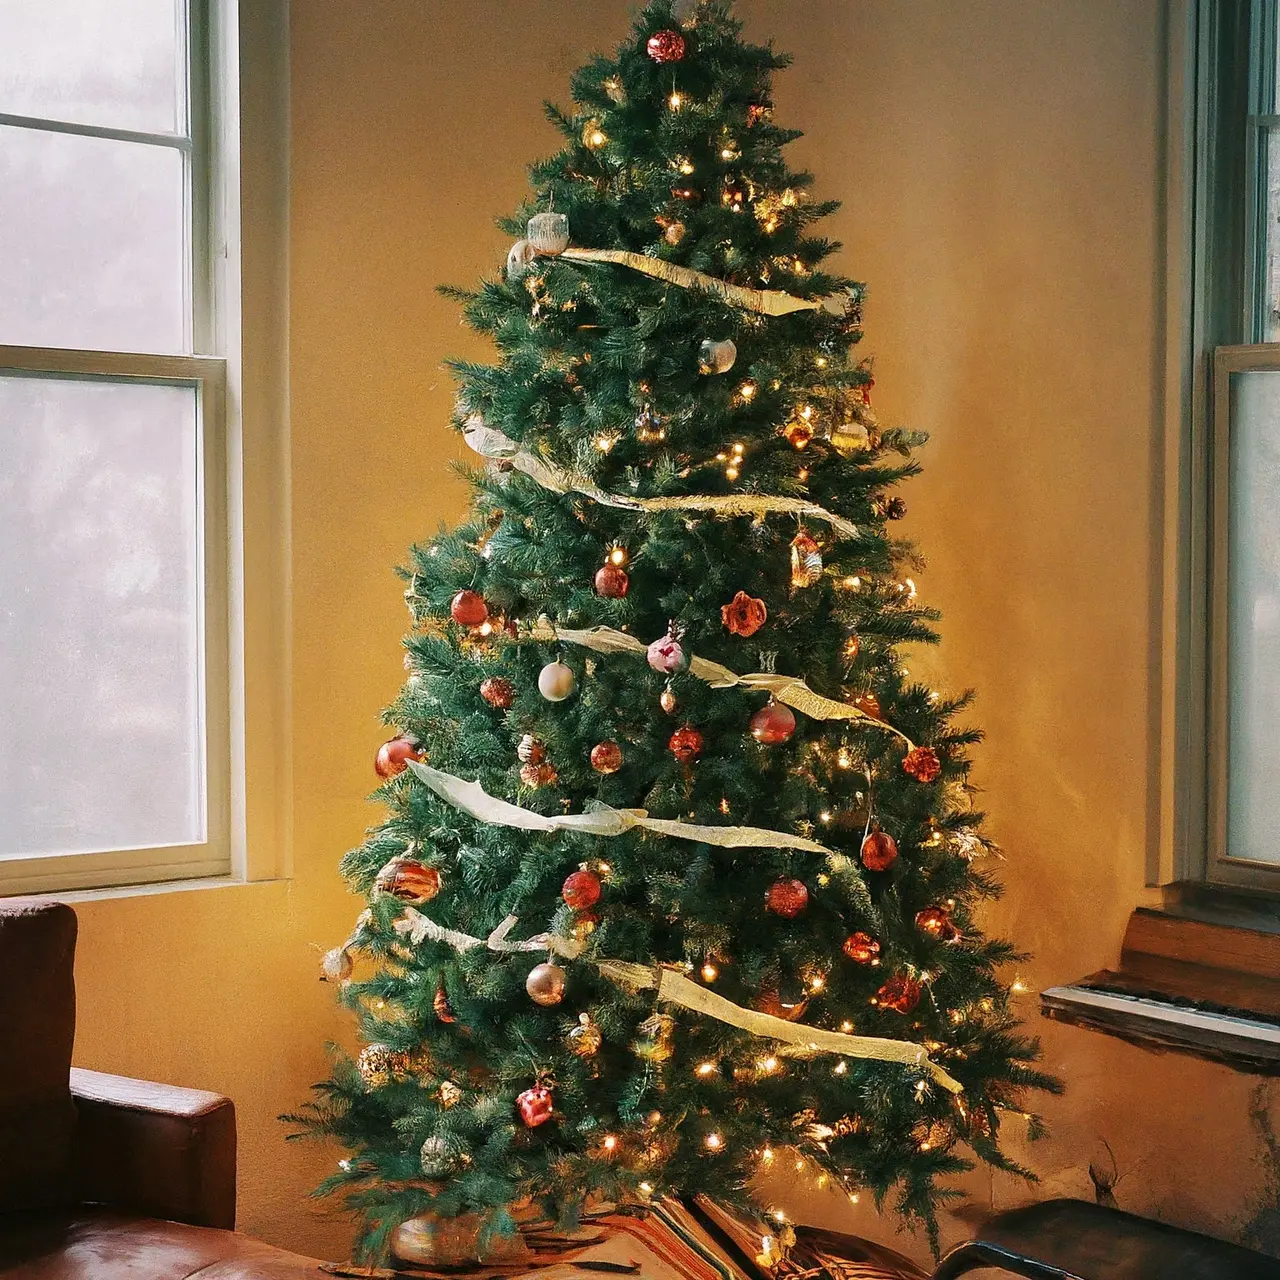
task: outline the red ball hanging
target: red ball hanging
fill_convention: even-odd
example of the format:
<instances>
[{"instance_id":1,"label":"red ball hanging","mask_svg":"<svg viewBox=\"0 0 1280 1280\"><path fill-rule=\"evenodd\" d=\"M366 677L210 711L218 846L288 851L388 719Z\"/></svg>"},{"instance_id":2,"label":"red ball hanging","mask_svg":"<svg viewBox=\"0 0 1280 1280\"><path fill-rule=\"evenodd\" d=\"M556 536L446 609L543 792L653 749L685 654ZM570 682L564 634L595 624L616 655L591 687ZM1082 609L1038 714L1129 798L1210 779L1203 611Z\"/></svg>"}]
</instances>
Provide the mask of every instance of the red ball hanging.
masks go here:
<instances>
[{"instance_id":1,"label":"red ball hanging","mask_svg":"<svg viewBox=\"0 0 1280 1280\"><path fill-rule=\"evenodd\" d=\"M418 750L419 743L414 739L406 737L399 737L383 743L378 749L375 759L375 771L380 778L389 779L403 773L409 761L419 761L422 757Z\"/></svg>"},{"instance_id":2,"label":"red ball hanging","mask_svg":"<svg viewBox=\"0 0 1280 1280\"><path fill-rule=\"evenodd\" d=\"M587 910L600 900L602 892L601 882L597 875L588 870L579 870L569 875L562 886L562 897L566 904L575 911Z\"/></svg>"},{"instance_id":3,"label":"red ball hanging","mask_svg":"<svg viewBox=\"0 0 1280 1280\"><path fill-rule=\"evenodd\" d=\"M623 756L621 748L618 743L612 740L606 740L593 747L590 753L590 762L594 770L602 774L608 775L617 772L623 761Z\"/></svg>"},{"instance_id":4,"label":"red ball hanging","mask_svg":"<svg viewBox=\"0 0 1280 1280\"><path fill-rule=\"evenodd\" d=\"M860 964L873 964L878 958L881 950L880 943L864 932L859 931L852 934L846 939L843 945L843 952L850 960Z\"/></svg>"},{"instance_id":5,"label":"red ball hanging","mask_svg":"<svg viewBox=\"0 0 1280 1280\"><path fill-rule=\"evenodd\" d=\"M788 919L794 918L806 909L809 901L809 892L802 881L795 879L780 879L770 886L766 893L765 906L768 911Z\"/></svg>"},{"instance_id":6,"label":"red ball hanging","mask_svg":"<svg viewBox=\"0 0 1280 1280\"><path fill-rule=\"evenodd\" d=\"M481 696L490 706L500 709L508 709L513 705L516 694L515 688L511 681L502 677L490 677L481 682L480 689Z\"/></svg>"},{"instance_id":7,"label":"red ball hanging","mask_svg":"<svg viewBox=\"0 0 1280 1280\"><path fill-rule=\"evenodd\" d=\"M903 1014L908 1013L916 1007L921 997L920 984L913 978L907 975L898 975L891 978L878 990L871 1003L880 1008Z\"/></svg>"},{"instance_id":8,"label":"red ball hanging","mask_svg":"<svg viewBox=\"0 0 1280 1280\"><path fill-rule=\"evenodd\" d=\"M931 746L914 747L901 762L904 771L923 783L931 783L938 777L941 770L940 760L935 750Z\"/></svg>"},{"instance_id":9,"label":"red ball hanging","mask_svg":"<svg viewBox=\"0 0 1280 1280\"><path fill-rule=\"evenodd\" d=\"M410 903L421 903L432 900L439 893L442 881L439 869L427 866L411 856L398 855L387 862L378 873L375 880L375 890Z\"/></svg>"},{"instance_id":10,"label":"red ball hanging","mask_svg":"<svg viewBox=\"0 0 1280 1280\"><path fill-rule=\"evenodd\" d=\"M705 741L701 732L689 725L685 725L674 731L669 740L669 749L676 760L684 764L692 763L701 753Z\"/></svg>"},{"instance_id":11,"label":"red ball hanging","mask_svg":"<svg viewBox=\"0 0 1280 1280\"><path fill-rule=\"evenodd\" d=\"M550 1089L544 1085L536 1085L521 1093L516 1100L516 1107L522 1121L528 1128L536 1128L552 1119L554 1108L553 1096Z\"/></svg>"},{"instance_id":12,"label":"red ball hanging","mask_svg":"<svg viewBox=\"0 0 1280 1280\"><path fill-rule=\"evenodd\" d=\"M453 597L450 607L450 614L454 621L460 625L474 627L482 625L488 619L488 608L483 598L475 591L465 589L460 591Z\"/></svg>"},{"instance_id":13,"label":"red ball hanging","mask_svg":"<svg viewBox=\"0 0 1280 1280\"><path fill-rule=\"evenodd\" d=\"M940 906L928 906L915 915L915 924L919 929L933 937L946 942L956 941L959 937L959 933L952 921L947 909Z\"/></svg>"},{"instance_id":14,"label":"red ball hanging","mask_svg":"<svg viewBox=\"0 0 1280 1280\"><path fill-rule=\"evenodd\" d=\"M685 57L687 46L686 40L679 32L669 29L664 29L653 34L647 41L646 50L649 57L657 63L662 64L680 61Z\"/></svg>"},{"instance_id":15,"label":"red ball hanging","mask_svg":"<svg viewBox=\"0 0 1280 1280\"><path fill-rule=\"evenodd\" d=\"M750 732L757 742L766 745L777 745L788 741L796 730L796 718L790 708L783 704L771 699L765 706L754 713L750 719Z\"/></svg>"},{"instance_id":16,"label":"red ball hanging","mask_svg":"<svg viewBox=\"0 0 1280 1280\"><path fill-rule=\"evenodd\" d=\"M596 594L608 598L624 598L629 590L629 576L623 568L611 562L607 562L595 573L594 584Z\"/></svg>"},{"instance_id":17,"label":"red ball hanging","mask_svg":"<svg viewBox=\"0 0 1280 1280\"><path fill-rule=\"evenodd\" d=\"M861 860L867 869L875 871L883 871L888 869L898 857L898 848L892 836L882 830L877 826L866 836L861 847Z\"/></svg>"}]
</instances>

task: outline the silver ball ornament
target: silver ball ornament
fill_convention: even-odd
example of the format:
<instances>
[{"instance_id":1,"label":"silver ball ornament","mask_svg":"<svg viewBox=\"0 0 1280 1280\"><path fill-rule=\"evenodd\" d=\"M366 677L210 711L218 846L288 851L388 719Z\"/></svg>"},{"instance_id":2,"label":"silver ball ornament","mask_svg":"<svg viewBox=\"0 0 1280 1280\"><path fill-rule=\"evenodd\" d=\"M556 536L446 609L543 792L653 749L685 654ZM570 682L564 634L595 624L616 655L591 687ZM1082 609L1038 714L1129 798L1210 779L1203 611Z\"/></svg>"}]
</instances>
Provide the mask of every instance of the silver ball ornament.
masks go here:
<instances>
[{"instance_id":1,"label":"silver ball ornament","mask_svg":"<svg viewBox=\"0 0 1280 1280\"><path fill-rule=\"evenodd\" d=\"M443 1137L434 1136L428 1138L423 1142L420 1152L420 1162L422 1171L425 1177L436 1180L446 1178L457 1168L459 1161L459 1153L455 1143Z\"/></svg>"}]
</instances>

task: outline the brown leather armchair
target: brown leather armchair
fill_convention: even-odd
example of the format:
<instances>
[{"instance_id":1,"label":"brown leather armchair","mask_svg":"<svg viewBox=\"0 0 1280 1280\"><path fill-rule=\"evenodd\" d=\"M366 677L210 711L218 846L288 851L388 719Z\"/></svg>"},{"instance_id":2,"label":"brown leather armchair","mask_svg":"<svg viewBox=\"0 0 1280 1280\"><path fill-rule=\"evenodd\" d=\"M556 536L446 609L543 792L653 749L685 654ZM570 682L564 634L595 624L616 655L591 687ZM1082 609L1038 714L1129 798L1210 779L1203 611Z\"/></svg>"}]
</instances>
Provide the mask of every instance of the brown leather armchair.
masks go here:
<instances>
[{"instance_id":1,"label":"brown leather armchair","mask_svg":"<svg viewBox=\"0 0 1280 1280\"><path fill-rule=\"evenodd\" d=\"M269 1280L323 1276L316 1261L270 1247L234 1232L236 1139L233 1103L217 1094L139 1081L71 1067L75 1020L74 961L77 921L69 905L36 900L0 900L0 1277L10 1280L180 1280L199 1274L202 1280Z\"/></svg>"}]
</instances>

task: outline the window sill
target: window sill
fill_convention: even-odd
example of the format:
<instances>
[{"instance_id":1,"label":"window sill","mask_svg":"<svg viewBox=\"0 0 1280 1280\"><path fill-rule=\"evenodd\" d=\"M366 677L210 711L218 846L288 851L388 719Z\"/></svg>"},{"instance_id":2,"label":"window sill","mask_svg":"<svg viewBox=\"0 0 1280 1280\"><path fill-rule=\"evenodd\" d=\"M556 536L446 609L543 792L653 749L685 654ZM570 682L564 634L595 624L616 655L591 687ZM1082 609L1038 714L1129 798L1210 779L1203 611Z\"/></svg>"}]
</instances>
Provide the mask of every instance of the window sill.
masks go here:
<instances>
[{"instance_id":1,"label":"window sill","mask_svg":"<svg viewBox=\"0 0 1280 1280\"><path fill-rule=\"evenodd\" d=\"M1129 919L1118 970L1104 970L1070 985L1048 989L1041 994L1041 1012L1046 1017L1103 1032L1154 1050L1179 1052L1211 1060L1251 1074L1280 1075L1280 914L1263 899L1242 900L1196 894L1163 909L1137 908Z\"/></svg>"},{"instance_id":2,"label":"window sill","mask_svg":"<svg viewBox=\"0 0 1280 1280\"><path fill-rule=\"evenodd\" d=\"M252 879L232 875L228 876L196 878L41 893L20 896L66 903L73 905L94 902L200 890L264 887L289 883L286 877L275 877Z\"/></svg>"}]
</instances>

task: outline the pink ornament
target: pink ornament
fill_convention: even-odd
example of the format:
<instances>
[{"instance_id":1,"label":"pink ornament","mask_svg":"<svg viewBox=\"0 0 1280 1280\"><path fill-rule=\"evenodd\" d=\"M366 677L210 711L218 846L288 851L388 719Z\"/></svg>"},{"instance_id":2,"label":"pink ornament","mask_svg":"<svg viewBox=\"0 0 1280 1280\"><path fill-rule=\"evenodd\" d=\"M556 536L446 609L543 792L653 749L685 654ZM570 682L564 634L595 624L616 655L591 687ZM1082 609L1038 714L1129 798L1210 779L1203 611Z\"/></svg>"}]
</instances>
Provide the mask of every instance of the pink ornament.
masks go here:
<instances>
[{"instance_id":1,"label":"pink ornament","mask_svg":"<svg viewBox=\"0 0 1280 1280\"><path fill-rule=\"evenodd\" d=\"M754 713L749 722L751 735L760 743L766 745L776 745L788 741L796 730L796 719L789 707L771 699L765 706Z\"/></svg>"},{"instance_id":2,"label":"pink ornament","mask_svg":"<svg viewBox=\"0 0 1280 1280\"><path fill-rule=\"evenodd\" d=\"M530 1128L538 1127L552 1119L554 1108L554 1102L551 1090L540 1083L521 1093L516 1100L517 1109L523 1123Z\"/></svg>"},{"instance_id":3,"label":"pink ornament","mask_svg":"<svg viewBox=\"0 0 1280 1280\"><path fill-rule=\"evenodd\" d=\"M647 651L647 660L652 669L663 674L671 674L684 670L687 661L678 639L669 631L666 635L650 644Z\"/></svg>"}]
</instances>

